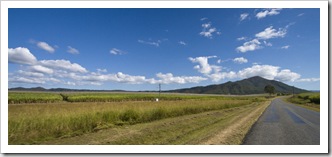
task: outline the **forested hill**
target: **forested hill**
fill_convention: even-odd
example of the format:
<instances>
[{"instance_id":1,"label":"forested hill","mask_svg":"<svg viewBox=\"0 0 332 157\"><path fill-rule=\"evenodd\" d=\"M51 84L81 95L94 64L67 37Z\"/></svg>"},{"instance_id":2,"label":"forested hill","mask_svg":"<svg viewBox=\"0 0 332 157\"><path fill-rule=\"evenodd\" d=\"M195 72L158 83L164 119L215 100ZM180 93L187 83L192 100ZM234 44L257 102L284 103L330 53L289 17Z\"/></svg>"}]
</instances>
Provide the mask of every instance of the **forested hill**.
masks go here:
<instances>
[{"instance_id":1,"label":"forested hill","mask_svg":"<svg viewBox=\"0 0 332 157\"><path fill-rule=\"evenodd\" d=\"M267 85L271 85L275 87L275 92L278 93L286 93L290 94L293 93L293 86L291 86L281 82L273 80L268 80L258 76L257 76L249 78L234 82L227 82L223 84L205 86L203 87L201 86L189 88L173 90L167 92L182 93L186 93L207 94L228 94L237 95L256 94L260 94L265 93L263 88ZM294 93L298 93L309 92L309 91L302 89L301 89L294 87Z\"/></svg>"}]
</instances>

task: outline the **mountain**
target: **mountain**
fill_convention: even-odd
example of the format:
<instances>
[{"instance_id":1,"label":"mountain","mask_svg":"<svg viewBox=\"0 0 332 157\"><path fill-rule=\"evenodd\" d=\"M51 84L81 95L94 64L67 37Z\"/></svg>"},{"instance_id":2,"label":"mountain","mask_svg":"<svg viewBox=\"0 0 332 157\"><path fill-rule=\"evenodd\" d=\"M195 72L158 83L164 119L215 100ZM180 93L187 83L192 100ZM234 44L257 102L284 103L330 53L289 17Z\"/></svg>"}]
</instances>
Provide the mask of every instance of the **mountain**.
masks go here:
<instances>
[{"instance_id":1,"label":"mountain","mask_svg":"<svg viewBox=\"0 0 332 157\"><path fill-rule=\"evenodd\" d=\"M120 90L97 90L81 89L77 89L61 88L54 88L46 89L42 87L25 88L21 87L16 87L18 88L10 88L9 91L39 91L56 92L126 92L128 91Z\"/></svg>"},{"instance_id":2,"label":"mountain","mask_svg":"<svg viewBox=\"0 0 332 157\"><path fill-rule=\"evenodd\" d=\"M182 93L186 93L207 94L228 94L237 95L256 94L260 94L265 93L263 88L267 85L271 85L275 87L275 92L278 93L289 93L289 94L293 93L293 89L294 89L294 93L298 93L309 92L309 91L290 86L281 82L273 80L268 80L258 76L257 76L249 78L234 82L230 82L230 81L223 84L205 86L203 87L201 86L189 88L173 90L167 92Z\"/></svg>"},{"instance_id":3,"label":"mountain","mask_svg":"<svg viewBox=\"0 0 332 157\"><path fill-rule=\"evenodd\" d=\"M18 87L16 88L11 88L8 90L17 91L46 91L48 90L42 87L38 87L28 88Z\"/></svg>"}]
</instances>

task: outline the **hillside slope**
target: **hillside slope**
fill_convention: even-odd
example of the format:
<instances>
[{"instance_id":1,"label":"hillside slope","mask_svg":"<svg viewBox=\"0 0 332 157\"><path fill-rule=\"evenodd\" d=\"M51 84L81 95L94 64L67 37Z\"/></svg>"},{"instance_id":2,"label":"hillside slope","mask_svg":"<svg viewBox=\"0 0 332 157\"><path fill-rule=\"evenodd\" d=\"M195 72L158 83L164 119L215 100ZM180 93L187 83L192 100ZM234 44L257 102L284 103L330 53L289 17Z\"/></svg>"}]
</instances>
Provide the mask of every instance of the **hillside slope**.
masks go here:
<instances>
[{"instance_id":1,"label":"hillside slope","mask_svg":"<svg viewBox=\"0 0 332 157\"><path fill-rule=\"evenodd\" d=\"M173 90L167 92L183 93L187 93L208 94L232 94L237 95L254 94L258 94L265 93L263 88L267 85L271 85L275 87L275 92L278 93L289 93L289 94L293 93L293 87L281 82L273 80L268 80L258 76L257 76L249 78L234 82L227 82L223 84L204 86L203 88L202 86L189 88ZM305 90L294 87L294 93L297 93L310 92Z\"/></svg>"}]
</instances>

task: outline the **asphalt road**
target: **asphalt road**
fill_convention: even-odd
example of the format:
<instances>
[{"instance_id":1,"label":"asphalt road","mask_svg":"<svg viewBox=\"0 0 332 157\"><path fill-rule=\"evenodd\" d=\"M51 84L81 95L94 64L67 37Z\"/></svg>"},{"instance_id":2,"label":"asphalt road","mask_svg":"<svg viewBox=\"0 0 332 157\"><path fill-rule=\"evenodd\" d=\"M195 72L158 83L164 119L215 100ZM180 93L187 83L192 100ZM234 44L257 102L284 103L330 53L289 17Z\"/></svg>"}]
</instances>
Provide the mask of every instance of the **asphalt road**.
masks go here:
<instances>
[{"instance_id":1,"label":"asphalt road","mask_svg":"<svg viewBox=\"0 0 332 157\"><path fill-rule=\"evenodd\" d=\"M273 100L269 106L258 120L254 125L246 137L243 144L250 145L320 145L320 113L303 108L283 101L279 97L278 99Z\"/></svg>"}]
</instances>

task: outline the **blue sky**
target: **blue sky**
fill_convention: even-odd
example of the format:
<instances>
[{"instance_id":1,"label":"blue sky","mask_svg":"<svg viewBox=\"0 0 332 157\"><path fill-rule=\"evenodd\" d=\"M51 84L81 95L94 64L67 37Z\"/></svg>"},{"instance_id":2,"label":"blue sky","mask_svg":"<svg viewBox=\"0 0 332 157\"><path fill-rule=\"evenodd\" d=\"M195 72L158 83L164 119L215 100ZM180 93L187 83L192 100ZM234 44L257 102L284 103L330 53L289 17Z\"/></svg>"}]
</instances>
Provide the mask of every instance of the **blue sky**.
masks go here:
<instances>
[{"instance_id":1,"label":"blue sky","mask_svg":"<svg viewBox=\"0 0 332 157\"><path fill-rule=\"evenodd\" d=\"M320 90L320 20L319 9L240 9L9 9L8 33L9 87L32 87L41 86L47 88L56 88L60 87L82 89L105 89L144 90L157 90L160 82L164 90L224 83L228 81L235 81L254 76L261 76L268 79L273 79L308 90Z\"/></svg>"}]
</instances>

